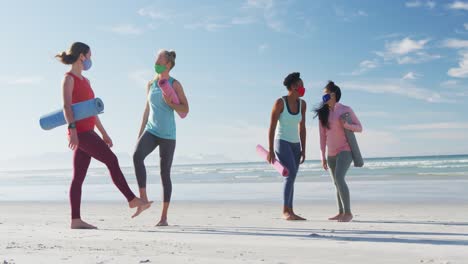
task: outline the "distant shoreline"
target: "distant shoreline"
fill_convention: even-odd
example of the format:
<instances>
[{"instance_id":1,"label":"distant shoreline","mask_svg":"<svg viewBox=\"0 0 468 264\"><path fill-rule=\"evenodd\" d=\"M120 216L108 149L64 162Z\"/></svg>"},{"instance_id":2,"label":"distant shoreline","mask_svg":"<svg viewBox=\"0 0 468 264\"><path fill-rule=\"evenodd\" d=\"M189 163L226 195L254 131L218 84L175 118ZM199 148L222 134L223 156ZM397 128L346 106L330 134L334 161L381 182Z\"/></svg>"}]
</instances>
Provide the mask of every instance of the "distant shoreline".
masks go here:
<instances>
[{"instance_id":1,"label":"distant shoreline","mask_svg":"<svg viewBox=\"0 0 468 264\"><path fill-rule=\"evenodd\" d=\"M377 157L365 158L366 161L386 160L407 159L427 159L446 158L450 158L468 156L468 154L452 154L448 155L425 155L417 156L419 155L409 156L399 156ZM235 162L230 162L208 163L188 163L174 164L174 167L197 166L212 166L235 165L243 165L262 164L265 162L261 161L247 161L243 162L237 161ZM0 168L0 172L29 171L56 171L63 170L72 169L70 160L70 165L67 164L67 166L58 168L23 168L25 169L14 168L4 169ZM126 168L133 167L133 164L121 164L121 168ZM91 166L90 168L94 169L98 169L105 168L104 166ZM321 160L306 160L306 163L319 162ZM158 167L158 165L149 163L147 167Z\"/></svg>"}]
</instances>

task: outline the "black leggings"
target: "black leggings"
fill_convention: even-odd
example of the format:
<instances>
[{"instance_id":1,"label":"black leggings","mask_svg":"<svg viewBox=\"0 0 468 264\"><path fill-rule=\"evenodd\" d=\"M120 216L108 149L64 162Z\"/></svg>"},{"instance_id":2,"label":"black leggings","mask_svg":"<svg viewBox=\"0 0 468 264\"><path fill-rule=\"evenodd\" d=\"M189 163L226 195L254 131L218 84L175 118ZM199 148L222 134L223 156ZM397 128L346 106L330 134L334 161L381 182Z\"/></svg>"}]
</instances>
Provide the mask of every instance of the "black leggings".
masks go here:
<instances>
[{"instance_id":1,"label":"black leggings","mask_svg":"<svg viewBox=\"0 0 468 264\"><path fill-rule=\"evenodd\" d=\"M174 140L160 138L146 131L145 131L138 141L133 157L135 172L138 184L140 188L145 188L147 176L144 161L147 156L159 146L160 160L160 168L161 180L163 188L163 194L164 202L170 202L172 190L172 184L170 176L174 153L176 145L176 141Z\"/></svg>"}]
</instances>

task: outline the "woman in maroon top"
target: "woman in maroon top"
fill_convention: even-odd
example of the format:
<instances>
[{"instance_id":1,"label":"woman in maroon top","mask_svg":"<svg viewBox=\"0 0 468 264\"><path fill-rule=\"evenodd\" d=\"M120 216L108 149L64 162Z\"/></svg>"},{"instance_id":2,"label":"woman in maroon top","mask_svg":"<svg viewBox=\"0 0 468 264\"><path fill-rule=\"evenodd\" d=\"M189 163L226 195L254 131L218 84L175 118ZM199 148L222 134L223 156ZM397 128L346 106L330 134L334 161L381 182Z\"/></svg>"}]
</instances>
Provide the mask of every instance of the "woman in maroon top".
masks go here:
<instances>
[{"instance_id":1,"label":"woman in maroon top","mask_svg":"<svg viewBox=\"0 0 468 264\"><path fill-rule=\"evenodd\" d=\"M88 70L91 66L91 51L88 45L80 42L72 43L72 45L69 50L55 56L63 63L71 66L70 71L66 73L62 84L63 92L64 114L68 124L68 132L69 148L74 151L73 166L73 178L70 189L71 217L71 229L96 229L96 227L87 223L81 219L80 211L81 199L81 190L91 159L94 158L102 162L106 165L110 172L113 182L126 198L130 208L134 208L138 207L142 210L149 208L150 202L144 202L133 193L129 187L121 170L116 156L110 149L113 144L111 139L104 128L98 116L94 116L80 121L75 121L73 117L72 104L95 98L94 93L90 85L89 80L82 75L83 70ZM100 131L102 138L94 131L95 126Z\"/></svg>"}]
</instances>

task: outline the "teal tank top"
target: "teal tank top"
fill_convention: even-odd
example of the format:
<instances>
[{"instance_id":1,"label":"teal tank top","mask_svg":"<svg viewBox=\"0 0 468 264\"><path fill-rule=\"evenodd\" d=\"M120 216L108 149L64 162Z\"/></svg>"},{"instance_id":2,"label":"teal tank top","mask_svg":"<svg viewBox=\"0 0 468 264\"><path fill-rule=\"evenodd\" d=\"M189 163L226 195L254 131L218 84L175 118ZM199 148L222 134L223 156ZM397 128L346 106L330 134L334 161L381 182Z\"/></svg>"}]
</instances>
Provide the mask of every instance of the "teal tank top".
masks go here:
<instances>
[{"instance_id":1,"label":"teal tank top","mask_svg":"<svg viewBox=\"0 0 468 264\"><path fill-rule=\"evenodd\" d=\"M283 97L282 99L284 104L284 108L279 118L277 131L276 138L287 141L291 143L300 143L299 130L299 124L302 119L302 115L301 106L302 102L299 98L298 113L293 113L291 112L288 104L286 99Z\"/></svg>"},{"instance_id":2,"label":"teal tank top","mask_svg":"<svg viewBox=\"0 0 468 264\"><path fill-rule=\"evenodd\" d=\"M175 140L176 138L176 127L174 115L174 110L167 105L164 100L163 96L162 91L155 80L150 87L148 95L148 101L150 110L147 124L145 130L154 135L161 138ZM170 76L169 82L172 87L174 79Z\"/></svg>"}]
</instances>

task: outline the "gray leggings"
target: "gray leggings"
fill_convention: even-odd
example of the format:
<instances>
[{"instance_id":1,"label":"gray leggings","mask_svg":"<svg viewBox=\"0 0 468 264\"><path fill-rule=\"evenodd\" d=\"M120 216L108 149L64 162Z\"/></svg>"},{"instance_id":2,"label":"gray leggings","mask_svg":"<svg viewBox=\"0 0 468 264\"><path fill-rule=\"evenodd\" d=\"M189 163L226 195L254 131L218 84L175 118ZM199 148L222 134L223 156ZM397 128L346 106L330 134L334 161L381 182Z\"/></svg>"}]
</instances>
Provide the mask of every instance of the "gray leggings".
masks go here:
<instances>
[{"instance_id":1,"label":"gray leggings","mask_svg":"<svg viewBox=\"0 0 468 264\"><path fill-rule=\"evenodd\" d=\"M174 153L176 145L176 141L174 140L160 138L146 131L145 131L138 141L133 157L135 172L138 184L140 188L145 188L147 176L144 160L155 148L159 146L160 162L160 168L161 180L163 188L163 194L164 202L170 202L172 190L172 184L170 176Z\"/></svg>"},{"instance_id":2,"label":"gray leggings","mask_svg":"<svg viewBox=\"0 0 468 264\"><path fill-rule=\"evenodd\" d=\"M348 187L345 181L345 177L348 170L351 164L352 160L352 156L351 152L347 151L342 151L336 156L332 157L328 156L328 165L330 169L333 180L337 190L337 200L340 213L351 213L350 202L350 195Z\"/></svg>"}]
</instances>

